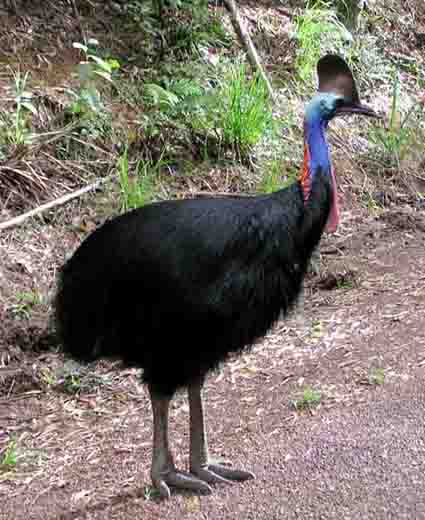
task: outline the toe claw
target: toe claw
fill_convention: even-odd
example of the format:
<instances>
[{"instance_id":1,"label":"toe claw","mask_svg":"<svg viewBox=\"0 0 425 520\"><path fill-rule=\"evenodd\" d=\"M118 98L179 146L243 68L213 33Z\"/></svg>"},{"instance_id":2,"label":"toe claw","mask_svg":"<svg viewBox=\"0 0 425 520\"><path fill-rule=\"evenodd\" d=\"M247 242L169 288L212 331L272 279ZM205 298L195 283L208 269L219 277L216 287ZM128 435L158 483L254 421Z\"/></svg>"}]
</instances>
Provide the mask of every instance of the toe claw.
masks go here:
<instances>
[{"instance_id":1,"label":"toe claw","mask_svg":"<svg viewBox=\"0 0 425 520\"><path fill-rule=\"evenodd\" d=\"M251 472L243 470L233 469L225 466L214 464L210 464L209 468L214 474L218 475L227 481L243 481L248 480L255 479L255 475Z\"/></svg>"},{"instance_id":2,"label":"toe claw","mask_svg":"<svg viewBox=\"0 0 425 520\"><path fill-rule=\"evenodd\" d=\"M205 482L209 484L222 483L231 483L231 481L223 477L211 470L211 465L206 467L202 467L198 469L192 471L198 478Z\"/></svg>"},{"instance_id":3,"label":"toe claw","mask_svg":"<svg viewBox=\"0 0 425 520\"><path fill-rule=\"evenodd\" d=\"M209 484L220 483L231 483L235 481L242 481L254 479L255 475L251 472L243 470L233 469L231 467L214 462L200 467L192 467L191 470L193 474L203 481Z\"/></svg>"},{"instance_id":4,"label":"toe claw","mask_svg":"<svg viewBox=\"0 0 425 520\"><path fill-rule=\"evenodd\" d=\"M193 476L184 472L172 471L163 474L160 479L156 478L152 480L159 493L161 498L166 499L171 497L170 487L194 491L204 495L208 495L212 493L212 489L207 482Z\"/></svg>"},{"instance_id":5,"label":"toe claw","mask_svg":"<svg viewBox=\"0 0 425 520\"><path fill-rule=\"evenodd\" d=\"M164 480L160 480L155 486L157 489L162 499L168 499L171 497L171 493L169 488L165 481Z\"/></svg>"}]
</instances>

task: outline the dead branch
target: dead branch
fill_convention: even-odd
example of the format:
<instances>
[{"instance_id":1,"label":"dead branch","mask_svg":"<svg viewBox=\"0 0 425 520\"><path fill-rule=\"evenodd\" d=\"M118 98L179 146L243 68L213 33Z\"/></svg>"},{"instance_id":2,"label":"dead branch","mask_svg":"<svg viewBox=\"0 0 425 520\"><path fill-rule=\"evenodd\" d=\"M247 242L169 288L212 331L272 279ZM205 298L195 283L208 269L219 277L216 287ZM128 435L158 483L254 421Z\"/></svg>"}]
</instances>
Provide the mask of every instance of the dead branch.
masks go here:
<instances>
[{"instance_id":1,"label":"dead branch","mask_svg":"<svg viewBox=\"0 0 425 520\"><path fill-rule=\"evenodd\" d=\"M40 214L54 207L63 205L69 201L78 197L86 193L97 189L104 183L111 179L113 176L108 176L97 181L85 187L63 196L47 203L43 204L36 208L16 217L4 222L0 223L0 231L7 229L20 224L29 218Z\"/></svg>"},{"instance_id":2,"label":"dead branch","mask_svg":"<svg viewBox=\"0 0 425 520\"><path fill-rule=\"evenodd\" d=\"M270 82L262 65L257 52L248 33L245 28L241 20L234 0L224 0L224 4L229 12L233 27L246 51L248 59L253 69L258 71L263 79L266 85L271 99L274 100L274 93Z\"/></svg>"}]
</instances>

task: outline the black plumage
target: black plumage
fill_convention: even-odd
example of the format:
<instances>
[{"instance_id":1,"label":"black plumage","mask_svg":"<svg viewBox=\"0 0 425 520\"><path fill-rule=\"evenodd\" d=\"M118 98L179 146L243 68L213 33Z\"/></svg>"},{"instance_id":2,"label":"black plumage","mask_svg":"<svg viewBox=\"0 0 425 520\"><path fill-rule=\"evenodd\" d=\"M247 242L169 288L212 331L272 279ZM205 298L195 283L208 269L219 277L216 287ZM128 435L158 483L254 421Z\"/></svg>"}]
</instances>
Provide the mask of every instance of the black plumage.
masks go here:
<instances>
[{"instance_id":1,"label":"black plumage","mask_svg":"<svg viewBox=\"0 0 425 520\"><path fill-rule=\"evenodd\" d=\"M350 71L342 59L330 55L321 61L326 92L313 101L306 114L306 152L304 168L300 180L288 188L269 195L172 201L151 204L108 221L85 240L62 269L55 305L57 330L66 352L76 358L87 361L101 357L117 357L128 363L143 368L143 379L150 391L154 415L154 447L152 477L164 497L169 495L168 484L209 492L208 483L225 480L243 480L253 475L210 463L207 450L200 393L205 375L231 354L239 352L263 336L282 314L286 314L297 298L312 252L319 242L336 196L334 189L324 131L329 120L340 112L372 113L360 105ZM184 476L175 469L168 443L167 429L169 401L179 387L188 387L191 409L191 470L198 478ZM342 77L344 85L335 80Z\"/></svg>"},{"instance_id":2,"label":"black plumage","mask_svg":"<svg viewBox=\"0 0 425 520\"><path fill-rule=\"evenodd\" d=\"M144 368L144 381L157 391L171 396L175 390L212 369L230 353L239 351L265 334L282 312L286 312L297 296L311 252L319 240L328 215L331 194L329 183L319 177L314 185L314 194L306 214L301 188L295 183L290 189L262 197L172 201L149 205L113 219L90 235L64 267L57 302L57 322L65 345L76 358L88 360L101 356L117 356L128 362Z\"/></svg>"}]
</instances>

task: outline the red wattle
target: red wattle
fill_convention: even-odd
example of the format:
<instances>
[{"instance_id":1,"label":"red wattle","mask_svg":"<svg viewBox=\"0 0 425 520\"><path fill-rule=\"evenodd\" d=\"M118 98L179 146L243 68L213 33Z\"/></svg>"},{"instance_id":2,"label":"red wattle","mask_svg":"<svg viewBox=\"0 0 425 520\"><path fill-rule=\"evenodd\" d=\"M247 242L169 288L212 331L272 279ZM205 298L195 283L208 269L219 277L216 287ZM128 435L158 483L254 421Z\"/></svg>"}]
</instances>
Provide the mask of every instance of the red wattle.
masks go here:
<instances>
[{"instance_id":1,"label":"red wattle","mask_svg":"<svg viewBox=\"0 0 425 520\"><path fill-rule=\"evenodd\" d=\"M333 196L333 200L331 204L330 212L326 226L326 233L333 233L337 230L340 218L340 214L338 200L338 195L335 176L332 167L331 170L331 177Z\"/></svg>"}]
</instances>

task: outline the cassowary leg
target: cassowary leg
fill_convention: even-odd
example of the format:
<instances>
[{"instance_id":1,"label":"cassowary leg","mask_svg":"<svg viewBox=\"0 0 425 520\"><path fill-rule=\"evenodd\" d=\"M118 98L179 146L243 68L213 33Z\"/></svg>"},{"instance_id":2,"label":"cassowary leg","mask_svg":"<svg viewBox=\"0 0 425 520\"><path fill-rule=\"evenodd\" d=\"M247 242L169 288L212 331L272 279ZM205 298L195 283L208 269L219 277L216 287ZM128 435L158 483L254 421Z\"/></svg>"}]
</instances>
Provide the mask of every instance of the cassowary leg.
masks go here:
<instances>
[{"instance_id":1,"label":"cassowary leg","mask_svg":"<svg viewBox=\"0 0 425 520\"><path fill-rule=\"evenodd\" d=\"M310 263L308 267L308 272L313 275L318 276L320 275L321 262L321 258L319 246L317 246L317 247L313 252L311 256Z\"/></svg>"},{"instance_id":2,"label":"cassowary leg","mask_svg":"<svg viewBox=\"0 0 425 520\"><path fill-rule=\"evenodd\" d=\"M190 426L190 471L195 475L205 482L209 483L239 481L255 478L253 473L228 467L229 462L215 461L209 458L207 438L206 434L204 414L202 398L202 391L203 381L201 380L194 383L189 386Z\"/></svg>"},{"instance_id":3,"label":"cassowary leg","mask_svg":"<svg viewBox=\"0 0 425 520\"><path fill-rule=\"evenodd\" d=\"M170 498L170 492L169 486L180 488L194 490L206 494L211 493L211 488L204 482L186 473L177 471L174 462L168 439L168 427L170 398L156 395L154 392L150 391L151 400L153 415L153 454L151 472L151 476L153 484L158 490L162 498Z\"/></svg>"}]
</instances>

